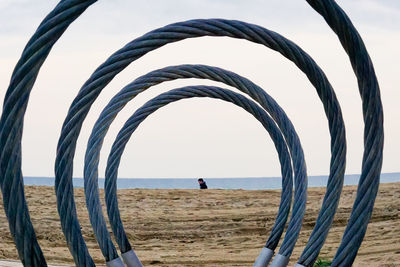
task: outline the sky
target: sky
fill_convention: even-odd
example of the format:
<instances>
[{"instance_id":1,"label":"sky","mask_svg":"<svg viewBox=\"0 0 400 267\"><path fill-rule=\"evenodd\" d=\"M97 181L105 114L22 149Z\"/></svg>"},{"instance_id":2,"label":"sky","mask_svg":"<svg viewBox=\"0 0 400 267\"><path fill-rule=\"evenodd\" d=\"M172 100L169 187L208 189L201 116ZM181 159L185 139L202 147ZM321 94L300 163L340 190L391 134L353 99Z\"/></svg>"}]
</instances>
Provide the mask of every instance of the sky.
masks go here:
<instances>
[{"instance_id":1,"label":"sky","mask_svg":"<svg viewBox=\"0 0 400 267\"><path fill-rule=\"evenodd\" d=\"M361 102L356 81L349 60L336 37L323 20L305 1L281 0L229 0L135 0L102 0L93 5L76 21L71 25L54 47L42 68L32 91L25 119L23 142L23 172L25 176L53 176L56 147L63 122L69 107L80 88L98 66L114 52L130 41L154 29L171 23L198 18L217 18L234 19L257 24L281 34L296 43L312 56L325 73L332 84L342 109L347 131L347 174L360 173L363 149L363 126ZM143 122L133 135L124 152L118 175L123 178L171 177L257 177L280 176L280 166L273 143L261 124L245 111L231 104L217 100L204 98L183 100L160 109ZM330 141L327 121L320 101L315 90L302 72L281 55L262 46L245 41L226 38L204 37L174 43L150 53L133 63L114 79L103 91L93 106L84 124L78 142L74 165L74 177L83 177L83 162L87 141L92 128L102 109L123 86L152 70L177 64L204 64L224 68L248 78L268 92L285 110L295 127L303 146L309 175L325 175L329 173ZM362 36L373 61L380 85L385 115L385 140L383 172L399 172L400 123L400 77L398 68L400 40L400 2L396 0L339 0L340 4L350 17ZM0 99L3 99L14 67L26 43L44 17L59 2L54 0L0 0ZM123 124L136 109L158 94L181 86L198 84L215 85L231 89L227 86L208 81L191 79L165 83L142 93L127 105L112 124L103 146L100 162L99 176L104 177L105 163L113 141Z\"/></svg>"}]
</instances>

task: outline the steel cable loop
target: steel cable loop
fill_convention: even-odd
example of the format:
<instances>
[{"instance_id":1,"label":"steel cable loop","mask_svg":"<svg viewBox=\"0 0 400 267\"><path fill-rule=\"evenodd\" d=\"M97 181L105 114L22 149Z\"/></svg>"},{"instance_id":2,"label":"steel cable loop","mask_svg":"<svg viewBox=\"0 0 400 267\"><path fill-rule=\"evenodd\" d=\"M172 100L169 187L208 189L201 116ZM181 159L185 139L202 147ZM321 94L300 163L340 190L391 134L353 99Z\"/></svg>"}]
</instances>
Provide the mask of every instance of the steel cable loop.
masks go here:
<instances>
[{"instance_id":1,"label":"steel cable loop","mask_svg":"<svg viewBox=\"0 0 400 267\"><path fill-rule=\"evenodd\" d=\"M219 81L231 86L235 87L245 93L250 95L265 106L269 106L269 110L275 110L276 115L281 117L290 124L289 120L286 115L273 99L262 89L248 80L234 73L219 68L202 65L180 65L165 68L151 72L137 79L125 87L116 95L112 99L103 110L95 124L89 139L85 159L84 177L88 208L93 221L99 221L98 216L104 217L101 211L96 209L96 203L100 203L97 187L92 185L97 184L98 176L98 167L101 148L105 136L111 124L121 109L131 100L137 95L150 87L160 83L177 79L190 78L198 78ZM287 149L285 141L279 143L277 148L281 164L281 168L283 180L283 189L280 207L276 221L266 245L266 247L273 251L277 246L285 226L289 212L293 186L291 162L290 156L286 157L284 152L279 152ZM105 180L105 192L108 215L117 242L122 253L129 251L131 247L125 233L119 213L116 190L116 181ZM274 141L279 137L274 137L281 130L275 130L276 126L274 124L273 136ZM96 231L108 232L107 228L105 227ZM272 101L263 101L263 94ZM298 143L297 146L302 147Z\"/></svg>"},{"instance_id":2,"label":"steel cable loop","mask_svg":"<svg viewBox=\"0 0 400 267\"><path fill-rule=\"evenodd\" d=\"M23 181L21 169L21 143L23 123L23 119L31 90L38 74L40 68L54 44L70 24L95 1L78 1L62 1L45 18L27 44L13 72L10 83L5 96L2 115L0 122L0 183L3 195L4 207L9 223L10 231L16 245L19 257L24 266L47 266L45 259L39 245L31 222L23 188ZM85 266L94 265L84 245L76 249L69 247L71 251L76 251L75 258Z\"/></svg>"},{"instance_id":3,"label":"steel cable loop","mask_svg":"<svg viewBox=\"0 0 400 267\"><path fill-rule=\"evenodd\" d=\"M382 161L383 133L383 117L378 86L372 64L361 38L348 18L333 0L308 0L308 3L322 15L331 27L337 34L349 56L359 81L359 88L362 96L365 121L365 149L363 163L363 170L357 195L350 221L351 227L346 228L346 233L354 233L353 229L358 214L357 207L362 195L370 197L368 205L370 211L373 207ZM37 31L31 40L36 40L43 34L42 39L37 43L37 47L42 46L38 43L43 42L43 48L36 51L31 50L29 55L25 50L13 74L10 85L7 91L1 121L1 130L0 139L2 151L0 164L2 171L12 159L10 151L15 151L15 147L19 146L22 134L22 121L30 91L40 68L52 46L71 22L75 19L90 5L96 1L80 0L63 0L44 21L49 21L48 17L57 17L52 23L53 31L47 35ZM346 234L342 244L354 243L357 248L361 244L370 215L364 213L362 216L363 220L360 229L354 238L356 242L352 241L351 235ZM58 27L53 27L57 22L58 17L56 15L71 6L81 4L80 8L71 11L71 16L68 21L60 22ZM352 254L346 262L351 264L358 250L353 248L348 251L342 251L335 257L334 264L340 261L350 253ZM87 250L84 243L79 244L67 242L71 251L76 251L76 247L83 244L83 249ZM13 174L7 179L18 180L23 185L19 175ZM26 236L26 240L34 240L28 244L36 243L34 235ZM30 218L26 218L26 227L31 227ZM67 240L70 232L63 227ZM26 210L25 214L29 214L25 204L21 204L22 208ZM26 249L17 244L18 251L23 251ZM2 185L2 192L9 190ZM10 195L18 197L14 190ZM15 117L6 121L10 114ZM21 132L19 136L13 128L14 128ZM16 74L24 76L16 79ZM79 261L78 257L74 256L75 262ZM33 47L30 40L27 46ZM78 232L78 239L82 240ZM17 172L20 172L20 163ZM21 199L18 203L25 202ZM10 135L11 131L15 135ZM4 175L0 175L5 180ZM7 147L3 144L7 143ZM78 229L80 227L72 227Z\"/></svg>"},{"instance_id":4,"label":"steel cable loop","mask_svg":"<svg viewBox=\"0 0 400 267\"><path fill-rule=\"evenodd\" d=\"M291 191L291 173L290 158L285 141L280 131L270 116L259 105L242 95L232 91L213 86L188 86L181 88L172 90L157 96L146 103L133 114L123 126L114 142L107 162L105 187L106 191L106 201L110 224L125 236L120 236L116 235L117 243L119 238L127 240L125 233L118 206L117 193L117 177L120 160L125 147L131 136L140 124L151 114L160 108L170 103L183 99L195 97L209 97L227 101L237 105L241 107L250 113L261 122L264 127L269 133L278 152L283 177L283 188L286 193L281 195L287 199L281 202L279 210L281 214L281 209L284 204L286 219L282 220L284 226L290 209ZM282 232L273 234L279 235L277 242L279 242L279 238ZM138 91L144 91L139 89Z\"/></svg>"},{"instance_id":5,"label":"steel cable loop","mask_svg":"<svg viewBox=\"0 0 400 267\"><path fill-rule=\"evenodd\" d=\"M115 53L95 71L81 89L74 101L65 120L59 141L56 165L56 175L61 179L70 180L70 171L73 165L73 158L76 140L83 122L92 104L105 86L121 71L132 62L147 53L166 44L193 37L208 36L226 36L244 39L265 45L279 52L292 61L304 72L315 87L324 105L324 109L328 118L330 131L332 136L331 147L332 154L331 165L330 181L327 192L332 195L323 204L322 213L326 206L337 206L340 195L344 171L345 159L342 155L346 149L345 138L345 131L340 108L332 88L323 72L307 54L292 42L276 33L255 25L237 21L218 19L210 20L193 20L169 25L151 32L131 42ZM288 257L291 255L301 227L304 214L304 205L306 201L306 189L304 185L298 184L295 196L299 201L294 202L294 208L288 228L288 232L278 254ZM334 215L331 212L324 223L324 240L328 231ZM303 156L301 151L292 146L293 158L299 158ZM305 167L300 164L294 164L293 168L300 173L305 173ZM293 145L296 136L286 136L289 147ZM71 198L60 194L57 201L61 202L65 198ZM304 177L297 177L297 181L306 181L305 174ZM274 118L276 122L281 118Z\"/></svg>"},{"instance_id":6,"label":"steel cable loop","mask_svg":"<svg viewBox=\"0 0 400 267\"><path fill-rule=\"evenodd\" d=\"M350 60L357 79L363 106L364 126L364 151L362 165L362 171L356 197L348 224L344 233L342 241L332 262L332 266L351 266L354 261L365 234L372 212L375 200L378 190L383 157L384 130L383 125L383 109L380 94L379 86L372 61L369 55L361 37L345 12L337 5L335 1L306 0L325 20L338 37Z\"/></svg>"}]
</instances>

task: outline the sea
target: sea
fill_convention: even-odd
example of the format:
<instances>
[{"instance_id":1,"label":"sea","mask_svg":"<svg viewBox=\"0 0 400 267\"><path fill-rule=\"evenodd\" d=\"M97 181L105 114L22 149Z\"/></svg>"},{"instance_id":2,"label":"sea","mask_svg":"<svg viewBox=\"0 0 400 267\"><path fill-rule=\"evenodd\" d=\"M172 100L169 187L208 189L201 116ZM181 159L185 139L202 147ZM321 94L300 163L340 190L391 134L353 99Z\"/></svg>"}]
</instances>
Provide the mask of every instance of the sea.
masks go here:
<instances>
[{"instance_id":1,"label":"sea","mask_svg":"<svg viewBox=\"0 0 400 267\"><path fill-rule=\"evenodd\" d=\"M252 190L275 189L281 189L282 177L242 177L240 178L204 178L207 184L209 189L235 189ZM117 182L118 189L129 189L133 188L154 189L199 189L197 178L120 178ZM54 186L55 182L55 177L24 177L24 184L27 185L50 186ZM323 175L319 176L308 176L308 187L325 187L328 180L328 176ZM400 172L394 173L381 173L380 183L385 183L400 182ZM353 174L351 175L345 175L344 182L345 185L358 185L360 174ZM83 187L84 183L83 178L73 178L73 183L74 187ZM105 179L101 178L99 180L99 187L104 189L104 183Z\"/></svg>"}]
</instances>

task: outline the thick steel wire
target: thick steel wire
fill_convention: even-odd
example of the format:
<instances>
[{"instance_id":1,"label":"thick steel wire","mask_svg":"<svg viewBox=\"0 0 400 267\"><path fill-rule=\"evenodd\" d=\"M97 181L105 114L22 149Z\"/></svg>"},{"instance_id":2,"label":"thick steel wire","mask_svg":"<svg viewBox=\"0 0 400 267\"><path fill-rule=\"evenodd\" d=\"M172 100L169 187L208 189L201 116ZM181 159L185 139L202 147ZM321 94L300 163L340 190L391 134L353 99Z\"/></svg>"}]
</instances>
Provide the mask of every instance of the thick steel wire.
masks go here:
<instances>
[{"instance_id":1,"label":"thick steel wire","mask_svg":"<svg viewBox=\"0 0 400 267\"><path fill-rule=\"evenodd\" d=\"M80 0L63 0L57 6L44 20L27 45L12 75L11 82L6 94L0 125L0 180L4 202L9 204L4 207L10 224L10 229L17 247L20 259L27 266L42 266L46 264L37 242L29 216L24 195L21 168L21 144L23 120L30 93L41 66L54 44L69 25L73 21L90 5L96 1ZM365 145L362 172L356 199L349 222L341 244L333 262L334 266L342 265L349 266L354 260L366 230L371 214L379 182L379 178L382 162L383 138L383 114L378 85L373 66L362 40L348 17L333 0L306 0L310 5L322 15L338 36L344 48L349 55L354 70L358 79L360 93L363 101L363 110L365 126L364 133ZM66 196L63 200L58 202L59 215L65 218L62 222L62 227L77 266L90 266L94 265L89 255L81 234L72 195L72 182L64 182L69 180L71 176L67 173L63 179L59 174L56 184L56 190L66 190L59 195ZM313 254L305 257L307 262L312 262L311 258L317 255L328 230L316 228L326 216L334 218L331 213L325 216L320 215L310 241L315 240L317 246L311 250ZM82 125L78 125L72 135L77 134L71 140L72 147L70 153L73 157L77 135ZM72 175L72 168L67 159L61 159L57 164L64 165ZM97 82L107 84L117 73L109 73L108 77ZM332 181L332 166L336 162L331 159L331 175L329 181ZM328 190L333 187L333 183L328 182ZM304 71L311 81L309 71ZM319 79L314 79L315 84L320 83ZM322 211L328 198L325 197ZM182 32L181 40L186 34ZM122 71L124 63L119 66ZM331 132L335 130L330 124ZM67 129L73 125L66 125ZM339 170L336 175L341 175ZM334 195L341 194L337 191ZM21 211L13 213L13 210ZM97 87L94 82L92 86Z\"/></svg>"},{"instance_id":2,"label":"thick steel wire","mask_svg":"<svg viewBox=\"0 0 400 267\"><path fill-rule=\"evenodd\" d=\"M282 53L287 53L286 56L291 57L293 57L293 59L299 66L300 64L299 59L295 58L294 54L289 53L292 48L295 51L301 51L298 47L293 44L285 39L279 40L281 37L275 33L271 32L265 30L265 35L267 35L263 37L267 39L263 41L265 41L267 45L269 43L267 42L272 42L273 48L277 49L281 48L277 45L276 41L281 41L282 43L281 45L288 49L289 51L285 51ZM69 166L69 168L65 168L63 167L68 167L68 160L66 163L66 159L62 158L59 157L57 162L65 171L60 174L57 171L56 175L58 179L64 181L68 181L69 177L68 179L58 178L62 174L67 175L65 176L69 176L72 174L67 174L71 172L72 166ZM281 247L281 251L287 255L289 255L293 249L294 243L293 237L287 236L285 237L290 239L285 243L283 244L291 244L286 247L285 246ZM304 68L306 73L312 72L308 75L312 77L313 77L313 72L313 71L317 72L314 76L322 77L326 77L323 75L321 75L320 70L318 67L316 67L317 71L313 68L308 68L307 64L303 65L303 69ZM212 25L213 23L220 24L225 27L229 26L229 22L227 26L223 20L213 20L210 25L206 25L206 26L211 27L212 30L215 30L214 26ZM294 224L289 225L289 229L291 229L295 228L294 232L295 231L299 232L301 223L299 224L297 220L297 223L292 223ZM71 149L67 149L68 152L72 152L70 151L73 150L76 142L76 138L72 138L72 140L67 140L66 143L68 144L72 144L73 148ZM73 115L69 118L73 120L78 117L84 117L87 112L88 111L82 110L81 109L81 114L77 114L83 116L77 116ZM239 37L248 39L251 38L244 33L243 34L239 34ZM62 191L58 198L59 200L60 201L65 199ZM254 36L258 42L262 41L264 40L258 38L262 37L256 34L256 36ZM72 130L72 124L66 123L64 129L68 129L70 126ZM307 60L307 62L313 62L305 53L305 60ZM176 37L179 39L181 39L186 36L181 36L183 35L178 33ZM68 135L73 137L77 132L73 133L65 134L63 134L68 136ZM192 21L188 23L196 23L198 24L203 21ZM77 103L78 105L74 107L75 109L77 106L79 111L79 101L75 101L74 104ZM256 27L256 30L264 30L260 27L259 27L252 25L252 26ZM216 35L220 34L221 36L221 33L215 32L211 32L211 34ZM63 148L63 144L61 143L59 147L60 152ZM81 126L82 125L78 125L74 127L76 128L75 129L79 130ZM107 83L110 79L109 77L105 77L108 78L103 82ZM323 83L323 85L328 86L330 89L329 83ZM121 62L122 66L128 64L125 62ZM103 66L103 70L107 72L107 68ZM118 58L118 52L113 59ZM92 77L91 81L97 80L96 78ZM235 24L241 23L233 21L232 23ZM95 96L95 94L92 90L91 94ZM330 96L329 92L332 92L332 90L327 90ZM158 34L157 32L153 32L152 34ZM115 63L113 67L118 67ZM95 83L91 85L95 87L96 81ZM74 226L70 229L78 228ZM74 109L72 108L71 109L73 114ZM297 202L294 204L302 204L298 202ZM186 29L182 28L180 28L184 31ZM100 67L99 72L101 72L102 68L101 69ZM116 74L109 74L110 76ZM121 66L119 66L119 69L121 69ZM198 36L198 30L197 32L196 36L197 34ZM175 26L177 25L173 25L171 26ZM296 216L297 218L300 216ZM83 101L86 101L86 97L85 100ZM112 254L115 255L115 253ZM222 31L223 27L221 30ZM200 33L203 34L205 33ZM166 37L168 40L167 36ZM146 52L148 51L143 51ZM314 65L316 64L311 64ZM300 211L303 212L305 211Z\"/></svg>"},{"instance_id":3,"label":"thick steel wire","mask_svg":"<svg viewBox=\"0 0 400 267\"><path fill-rule=\"evenodd\" d=\"M37 240L30 218L24 194L21 166L21 144L23 120L30 93L41 66L55 43L69 25L95 1L70 0L61 2L45 18L27 44L13 72L10 84L6 92L0 124L0 183L3 195L4 208L9 222L9 227L18 251L19 258L25 266L47 266L46 262ZM78 266L94 266L80 232L80 228L76 228L77 234L69 235L65 232L67 240L74 242L68 242L70 250L74 252L74 259ZM61 223L68 223L76 219L76 213L66 219ZM61 188L72 195L72 188ZM59 207L60 216L64 216L64 210ZM70 201L69 206L75 206L74 202Z\"/></svg>"},{"instance_id":4,"label":"thick steel wire","mask_svg":"<svg viewBox=\"0 0 400 267\"><path fill-rule=\"evenodd\" d=\"M326 197L321 212L326 214L324 222L317 222L316 227L323 229L323 233L319 236L318 241L323 243L334 215L340 195L344 173L346 144L345 143L345 130L340 108L332 88L325 75L312 58L291 41L276 33L255 25L237 21L218 19L194 20L172 24L148 33L141 37L134 40L115 53L93 73L89 80L84 84L69 110L59 141L56 165L56 177L61 180L70 181L76 140L83 122L92 104L105 86L121 71L132 62L147 53L166 44L189 38L205 36L225 36L247 40L264 45L279 52L293 62L304 72L315 87L324 107L329 123L329 127L331 134L331 150L332 154L331 163L331 170ZM286 257L291 255L301 228L304 211L304 204L306 200L306 186L298 184L294 197L299 200L294 202L293 211L284 240L278 253ZM109 236L100 231L96 236L103 236L105 244L110 244L102 248L106 259L110 259L117 254ZM294 142L293 136L285 136L288 147L296 151L292 158L302 157L302 153L293 146ZM57 198L60 203L73 196L61 194ZM305 173L305 167L294 163L294 169L299 168L304 170L296 173ZM306 177L299 177L295 177L295 181L305 181ZM273 118L278 124L279 118Z\"/></svg>"},{"instance_id":5,"label":"thick steel wire","mask_svg":"<svg viewBox=\"0 0 400 267\"><path fill-rule=\"evenodd\" d=\"M354 261L365 234L372 212L375 200L378 190L383 158L384 130L383 125L383 109L381 101L379 86L373 65L362 39L350 19L343 10L339 7L335 1L313 0L306 0L325 20L328 24L337 35L342 45L349 57L358 82L359 91L362 99L364 122L364 151L362 165L362 170L356 197L350 217L340 245L334 258L331 266L351 266ZM308 246L312 245L309 241Z\"/></svg>"},{"instance_id":6,"label":"thick steel wire","mask_svg":"<svg viewBox=\"0 0 400 267\"><path fill-rule=\"evenodd\" d=\"M120 216L117 197L117 177L120 160L126 145L133 133L137 128L147 117L160 108L170 103L183 99L198 97L209 97L227 101L237 105L247 111L260 121L271 137L277 150L281 164L281 169L283 177L282 186L284 193L282 191L282 198L277 219L270 236L269 240L274 247L270 247L273 251L276 246L283 231L290 209L292 181L291 170L291 159L284 139L281 132L271 117L259 105L242 95L232 91L213 86L188 86L166 92L150 100L135 112L128 120L120 131L113 144L107 163L105 188L107 192L106 198L107 210L109 216L110 224L119 231L124 229ZM127 240L126 234L122 239ZM117 241L120 237L116 235ZM113 99L118 100L117 96ZM137 91L143 91L141 88ZM121 93L120 97L124 97ZM280 227L275 229L278 225Z\"/></svg>"},{"instance_id":7,"label":"thick steel wire","mask_svg":"<svg viewBox=\"0 0 400 267\"><path fill-rule=\"evenodd\" d=\"M287 124L291 124L286 115L277 103L262 89L247 79L236 74L219 68L202 65L181 65L163 68L159 70L153 71L137 79L125 87L116 95L112 99L103 110L95 124L89 139L85 157L84 179L85 181L85 192L89 212L92 221L105 220L97 217L103 217L101 210L97 213L96 205L100 202L99 197L97 184L99 159L103 141L110 126L119 112L126 104L140 93L151 87L160 83L177 79L190 78L194 78L207 79L221 82L234 87L249 95L263 106L268 106L268 110L272 110L274 114ZM277 149L281 165L283 181L280 207L278 213L276 220L265 246L273 251L277 246L284 229L289 214L293 183L292 178L291 158L287 151L286 144L280 132L275 123L269 122L267 130L269 131ZM122 253L129 251L131 246L125 233L121 218L119 213L116 189L116 180L106 180L105 187L105 192L108 216L117 242ZM93 231L96 232L109 232L105 226L104 228ZM97 223L97 227L105 224ZM296 146L301 148L300 144ZM102 242L100 238L97 239Z\"/></svg>"}]
</instances>

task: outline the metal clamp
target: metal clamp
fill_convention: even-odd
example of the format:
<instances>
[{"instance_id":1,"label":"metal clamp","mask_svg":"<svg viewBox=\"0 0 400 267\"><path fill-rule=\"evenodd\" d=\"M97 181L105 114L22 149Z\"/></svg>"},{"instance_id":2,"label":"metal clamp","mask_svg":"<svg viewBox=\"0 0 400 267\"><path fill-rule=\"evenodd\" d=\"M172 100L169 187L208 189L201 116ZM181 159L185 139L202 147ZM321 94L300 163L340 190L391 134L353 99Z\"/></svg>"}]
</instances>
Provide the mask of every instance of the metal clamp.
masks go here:
<instances>
[{"instance_id":1,"label":"metal clamp","mask_svg":"<svg viewBox=\"0 0 400 267\"><path fill-rule=\"evenodd\" d=\"M135 253L133 249L129 251L124 253L121 255L125 264L129 267L141 267L143 266L139 259Z\"/></svg>"},{"instance_id":2,"label":"metal clamp","mask_svg":"<svg viewBox=\"0 0 400 267\"><path fill-rule=\"evenodd\" d=\"M260 254L253 265L253 267L267 267L272 258L274 254L274 251L266 247L264 247L261 252Z\"/></svg>"},{"instance_id":3,"label":"metal clamp","mask_svg":"<svg viewBox=\"0 0 400 267\"><path fill-rule=\"evenodd\" d=\"M270 266L273 267L286 267L288 265L289 261L289 257L284 256L280 254L277 254L272 262Z\"/></svg>"},{"instance_id":4,"label":"metal clamp","mask_svg":"<svg viewBox=\"0 0 400 267\"><path fill-rule=\"evenodd\" d=\"M110 261L106 262L106 266L109 267L125 267L125 266L122 261L120 257L116 258Z\"/></svg>"},{"instance_id":5,"label":"metal clamp","mask_svg":"<svg viewBox=\"0 0 400 267\"><path fill-rule=\"evenodd\" d=\"M274 251L266 247L263 247L260 254L256 260L256 262L254 262L253 267L267 267L272 258L273 255L274 257Z\"/></svg>"}]
</instances>

